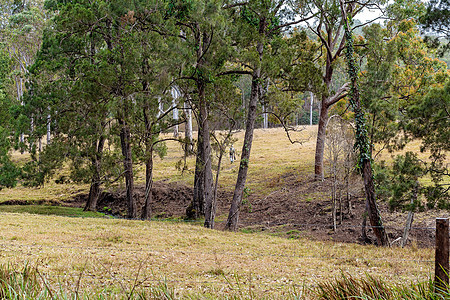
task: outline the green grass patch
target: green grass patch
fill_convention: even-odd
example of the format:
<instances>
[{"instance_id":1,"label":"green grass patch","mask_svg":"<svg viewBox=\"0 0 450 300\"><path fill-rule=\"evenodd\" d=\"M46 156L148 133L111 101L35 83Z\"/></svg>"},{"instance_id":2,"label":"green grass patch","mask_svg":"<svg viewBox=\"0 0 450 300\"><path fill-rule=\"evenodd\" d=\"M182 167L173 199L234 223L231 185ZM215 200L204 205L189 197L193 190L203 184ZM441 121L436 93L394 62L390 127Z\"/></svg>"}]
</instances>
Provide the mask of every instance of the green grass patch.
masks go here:
<instances>
[{"instance_id":1,"label":"green grass patch","mask_svg":"<svg viewBox=\"0 0 450 300\"><path fill-rule=\"evenodd\" d=\"M40 205L0 205L0 212L17 213L24 213L44 215L53 215L71 217L105 217L106 215L102 213L89 211L85 211L81 208L67 207L60 206Z\"/></svg>"}]
</instances>

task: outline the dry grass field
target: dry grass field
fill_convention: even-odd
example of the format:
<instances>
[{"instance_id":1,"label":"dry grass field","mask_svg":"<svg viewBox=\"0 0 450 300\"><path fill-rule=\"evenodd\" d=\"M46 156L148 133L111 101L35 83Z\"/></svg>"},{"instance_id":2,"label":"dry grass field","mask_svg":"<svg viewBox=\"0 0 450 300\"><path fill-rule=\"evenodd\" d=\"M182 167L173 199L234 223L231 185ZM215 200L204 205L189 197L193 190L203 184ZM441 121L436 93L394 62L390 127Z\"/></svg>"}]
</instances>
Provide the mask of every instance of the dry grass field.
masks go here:
<instances>
[{"instance_id":1,"label":"dry grass field","mask_svg":"<svg viewBox=\"0 0 450 300\"><path fill-rule=\"evenodd\" d=\"M135 284L138 289L157 285L165 281L178 297L197 297L201 295L219 299L234 295L243 299L251 298L286 299L299 296L304 288L310 288L319 282L341 276L341 272L358 277L367 274L397 283L405 283L426 280L433 270L433 251L429 249L405 248L383 248L328 242L314 242L304 239L291 240L263 234L234 233L210 230L198 226L181 223L132 221L128 220L93 218L74 218L25 214L3 213L0 219L0 264L12 266L19 270L25 265L36 267L54 289L58 290L61 286L68 290L75 290L79 279L81 291L105 291L112 295L131 290Z\"/></svg>"},{"instance_id":2,"label":"dry grass field","mask_svg":"<svg viewBox=\"0 0 450 300\"><path fill-rule=\"evenodd\" d=\"M16 270L21 270L27 265L37 269L41 277L52 291L81 292L89 298L126 299L130 293L148 289L159 289L160 299L184 298L193 299L315 299L311 291L317 284L346 274L357 277L369 275L397 284L425 281L432 275L434 264L433 249L413 246L402 249L397 247L387 248L329 241L315 241L300 236L292 240L264 233L235 233L203 229L199 223L153 221L149 222L98 217L83 218L79 217L48 216L26 213L23 209L21 213L3 212L0 218L0 265ZM262 197L279 188L280 176L293 171L295 178L305 178L311 175L313 168L316 126L307 127L296 137L302 140L302 144L290 144L280 129L256 130L253 146L247 187ZM88 191L88 186L71 184L60 185L51 180L42 188L17 187L0 191L0 202L9 201L21 203L56 204ZM182 174L174 166L183 156L181 148L174 143L168 143L168 157L155 161L155 180L166 180L192 184L194 158L187 159L189 170ZM231 164L226 156L221 171L220 188L225 191L232 191L237 174L238 163ZM242 144L243 132L238 132L235 147L239 157ZM138 167L137 182L143 182L143 169ZM13 159L20 160L25 158L16 152ZM413 149L417 149L419 145L412 145Z\"/></svg>"}]
</instances>

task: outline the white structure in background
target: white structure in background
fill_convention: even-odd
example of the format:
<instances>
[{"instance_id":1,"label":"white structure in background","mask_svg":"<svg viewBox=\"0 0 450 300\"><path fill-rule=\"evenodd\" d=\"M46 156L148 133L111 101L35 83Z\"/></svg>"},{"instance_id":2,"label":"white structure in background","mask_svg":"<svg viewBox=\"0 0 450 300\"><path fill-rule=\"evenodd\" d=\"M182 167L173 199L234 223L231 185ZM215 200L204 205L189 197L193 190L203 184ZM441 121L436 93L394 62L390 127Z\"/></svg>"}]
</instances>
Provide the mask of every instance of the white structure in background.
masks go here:
<instances>
[{"instance_id":1,"label":"white structure in background","mask_svg":"<svg viewBox=\"0 0 450 300\"><path fill-rule=\"evenodd\" d=\"M160 96L158 96L158 109L157 118L159 118L164 112L164 107Z\"/></svg>"},{"instance_id":2,"label":"white structure in background","mask_svg":"<svg viewBox=\"0 0 450 300\"><path fill-rule=\"evenodd\" d=\"M177 104L178 102L178 98L181 97L181 93L178 87L174 86L172 86L171 91L172 101L172 105L173 119L175 122L179 120ZM176 125L174 127L174 137L178 137L179 133L179 127L180 126Z\"/></svg>"},{"instance_id":3,"label":"white structure in background","mask_svg":"<svg viewBox=\"0 0 450 300\"><path fill-rule=\"evenodd\" d=\"M263 115L263 128L266 129L268 128L268 114L264 111L266 111L266 108L264 104L262 105Z\"/></svg>"},{"instance_id":4,"label":"white structure in background","mask_svg":"<svg viewBox=\"0 0 450 300\"><path fill-rule=\"evenodd\" d=\"M49 111L48 115L47 116L47 145L50 144L51 140L51 116ZM50 108L47 109L50 111L50 109Z\"/></svg>"},{"instance_id":5,"label":"white structure in background","mask_svg":"<svg viewBox=\"0 0 450 300\"><path fill-rule=\"evenodd\" d=\"M310 92L310 125L313 125L313 106L314 96L313 92Z\"/></svg>"},{"instance_id":6,"label":"white structure in background","mask_svg":"<svg viewBox=\"0 0 450 300\"><path fill-rule=\"evenodd\" d=\"M263 128L266 129L268 128L268 113L266 111L266 107L263 103L262 108L263 114ZM267 97L269 90L269 88L270 78L268 78L265 90L265 94Z\"/></svg>"},{"instance_id":7,"label":"white structure in background","mask_svg":"<svg viewBox=\"0 0 450 300\"><path fill-rule=\"evenodd\" d=\"M177 107L179 103L179 98L183 96L182 92L178 86L171 86L170 92L172 99L172 104L168 111L164 111L164 106L161 97L158 97L158 103L159 107L157 117L159 118L164 114L168 113L171 108L172 110L172 118L176 123L179 119L179 111ZM183 109L182 109L186 116L185 135L186 141L187 139L188 146L187 150L190 151L192 150L193 139L192 120L192 109L187 99L183 103ZM179 125L174 125L174 137L179 137Z\"/></svg>"},{"instance_id":8,"label":"white structure in background","mask_svg":"<svg viewBox=\"0 0 450 300\"><path fill-rule=\"evenodd\" d=\"M184 101L184 105L183 108L186 118L185 132L186 146L187 151L190 152L193 150L193 138L192 119L192 109L188 103L188 101Z\"/></svg>"},{"instance_id":9,"label":"white structure in background","mask_svg":"<svg viewBox=\"0 0 450 300\"><path fill-rule=\"evenodd\" d=\"M183 110L185 114L186 118L185 131L185 136L187 144L187 150L192 151L193 142L192 117L192 110L186 98L183 102ZM174 85L171 89L172 100L173 116L173 121L179 121L179 112L177 107L179 100L183 95L179 87ZM179 126L175 124L174 129L174 136L178 138L179 132Z\"/></svg>"}]
</instances>

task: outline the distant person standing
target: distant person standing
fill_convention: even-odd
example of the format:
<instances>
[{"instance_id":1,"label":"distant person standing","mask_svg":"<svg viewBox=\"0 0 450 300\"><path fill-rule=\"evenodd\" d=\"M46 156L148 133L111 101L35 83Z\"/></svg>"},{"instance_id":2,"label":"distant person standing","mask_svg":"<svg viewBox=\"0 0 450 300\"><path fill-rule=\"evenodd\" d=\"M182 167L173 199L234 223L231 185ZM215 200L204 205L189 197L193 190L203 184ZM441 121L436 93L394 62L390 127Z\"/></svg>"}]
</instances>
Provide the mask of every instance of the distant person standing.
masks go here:
<instances>
[{"instance_id":1,"label":"distant person standing","mask_svg":"<svg viewBox=\"0 0 450 300\"><path fill-rule=\"evenodd\" d=\"M233 145L231 145L230 150L230 162L232 163L236 160L235 153L235 149Z\"/></svg>"}]
</instances>

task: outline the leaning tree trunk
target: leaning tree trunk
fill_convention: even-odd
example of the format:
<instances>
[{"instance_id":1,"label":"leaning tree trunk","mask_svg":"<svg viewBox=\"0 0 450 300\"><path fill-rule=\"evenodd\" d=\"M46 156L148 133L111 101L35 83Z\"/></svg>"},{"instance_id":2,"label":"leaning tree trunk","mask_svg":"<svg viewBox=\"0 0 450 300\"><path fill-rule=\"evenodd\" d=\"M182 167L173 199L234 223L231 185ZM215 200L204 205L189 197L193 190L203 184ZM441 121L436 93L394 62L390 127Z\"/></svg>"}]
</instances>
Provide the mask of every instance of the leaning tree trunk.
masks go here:
<instances>
[{"instance_id":1,"label":"leaning tree trunk","mask_svg":"<svg viewBox=\"0 0 450 300\"><path fill-rule=\"evenodd\" d=\"M94 172L91 180L91 184L89 194L87 202L84 208L84 211L96 211L97 203L101 192L100 188L101 184L101 177L100 179L101 169L102 157L105 140L104 136L102 134L98 140L98 144L95 145L96 151L95 155L93 156L91 161Z\"/></svg>"},{"instance_id":2,"label":"leaning tree trunk","mask_svg":"<svg viewBox=\"0 0 450 300\"><path fill-rule=\"evenodd\" d=\"M145 220L149 220L151 217L151 204L152 200L153 174L153 162L152 151L150 151L150 155L147 157L146 162L146 182L145 197L144 202L145 200L144 206L142 212L142 219Z\"/></svg>"},{"instance_id":3,"label":"leaning tree trunk","mask_svg":"<svg viewBox=\"0 0 450 300\"><path fill-rule=\"evenodd\" d=\"M123 120L119 118L119 123L121 126L120 135L123 158L124 171L126 183L126 196L128 208L128 212L127 217L130 219L135 219L137 214L136 203L134 197L134 184L132 164L131 141L131 136L129 127L127 123Z\"/></svg>"},{"instance_id":4,"label":"leaning tree trunk","mask_svg":"<svg viewBox=\"0 0 450 300\"><path fill-rule=\"evenodd\" d=\"M145 160L146 172L145 176L146 180L146 185L144 202L144 206L142 210L141 217L143 220L147 220L151 218L151 207L150 205L152 201L152 196L153 174L153 142L152 125L147 115L145 107L143 113L146 133L145 136L146 140L145 141Z\"/></svg>"},{"instance_id":5,"label":"leaning tree trunk","mask_svg":"<svg viewBox=\"0 0 450 300\"><path fill-rule=\"evenodd\" d=\"M364 184L366 198L368 205L368 214L371 225L376 236L377 240L379 246L389 246L389 241L377 206L376 199L375 189L372 170L372 163L370 151L370 142L368 138L364 114L361 107L359 90L358 85L358 72L354 56L353 41L352 33L349 27L347 16L343 1L341 0L341 10L344 20L346 20L345 24L346 49L347 47L346 57L347 61L348 73L351 81L350 100L352 106L355 114L356 132L355 138L356 142L355 147L360 151L360 160L359 158Z\"/></svg>"},{"instance_id":6,"label":"leaning tree trunk","mask_svg":"<svg viewBox=\"0 0 450 300\"><path fill-rule=\"evenodd\" d=\"M366 197L368 204L368 214L370 222L374 232L377 239L378 245L383 246L389 246L389 240L381 219L380 213L377 206L376 198L371 162L370 158L362 158L362 167L364 183Z\"/></svg>"},{"instance_id":7,"label":"leaning tree trunk","mask_svg":"<svg viewBox=\"0 0 450 300\"><path fill-rule=\"evenodd\" d=\"M259 83L261 76L261 63L255 69L252 76L252 82L246 126L243 146L241 154L241 158L239 167L238 176L228 217L226 225L226 230L236 231L237 229L239 218L239 213L246 181L249 163L250 155L257 112L258 91ZM258 42L257 50L259 54L259 61L262 62L263 48L263 42Z\"/></svg>"}]
</instances>

